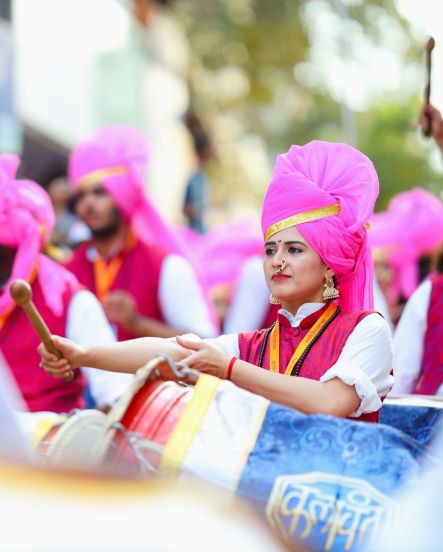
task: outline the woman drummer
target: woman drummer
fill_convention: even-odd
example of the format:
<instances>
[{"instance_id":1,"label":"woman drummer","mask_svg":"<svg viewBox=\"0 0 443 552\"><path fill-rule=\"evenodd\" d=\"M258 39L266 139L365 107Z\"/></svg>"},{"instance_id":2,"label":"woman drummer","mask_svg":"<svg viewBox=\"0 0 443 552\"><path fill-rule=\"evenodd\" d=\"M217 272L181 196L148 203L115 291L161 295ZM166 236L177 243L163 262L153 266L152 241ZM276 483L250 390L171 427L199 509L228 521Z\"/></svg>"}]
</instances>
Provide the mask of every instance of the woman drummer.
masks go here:
<instances>
[{"instance_id":1,"label":"woman drummer","mask_svg":"<svg viewBox=\"0 0 443 552\"><path fill-rule=\"evenodd\" d=\"M270 329L221 336L215 339L201 340L189 334L172 340L143 338L107 346L80 347L65 338L53 337L64 358L58 361L41 346L42 366L52 375L61 376L72 368L84 365L115 371L134 372L156 354L163 353L202 372L226 379L247 390L306 413L323 413L369 421L377 421L382 402L392 386L391 366L392 360L390 329L382 316L373 311L373 263L367 240L365 224L371 215L378 192L378 178L371 161L356 149L345 144L314 141L302 146L292 146L286 154L278 156L262 208L262 226L265 242L264 272L271 294L271 302L282 304L277 320Z\"/></svg>"}]
</instances>

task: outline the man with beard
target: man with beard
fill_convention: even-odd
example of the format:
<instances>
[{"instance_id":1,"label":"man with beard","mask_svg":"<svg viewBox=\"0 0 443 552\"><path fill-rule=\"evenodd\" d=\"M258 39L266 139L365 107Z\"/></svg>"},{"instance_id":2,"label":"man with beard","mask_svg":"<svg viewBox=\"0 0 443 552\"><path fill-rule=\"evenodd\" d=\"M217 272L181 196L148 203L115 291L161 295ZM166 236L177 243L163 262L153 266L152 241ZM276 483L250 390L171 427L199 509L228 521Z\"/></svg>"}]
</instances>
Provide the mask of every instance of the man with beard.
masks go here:
<instances>
[{"instance_id":1,"label":"man with beard","mask_svg":"<svg viewBox=\"0 0 443 552\"><path fill-rule=\"evenodd\" d=\"M118 340L144 336L170 337L184 331L212 337L216 331L194 269L185 258L186 253L177 236L165 222L144 193L143 187L148 163L148 147L144 135L136 129L121 125L111 125L99 129L92 138L78 145L71 154L69 161L69 175L75 191L76 213L91 231L92 239L77 248L67 266L88 289L95 293L102 303L109 320L114 324Z\"/></svg>"}]
</instances>

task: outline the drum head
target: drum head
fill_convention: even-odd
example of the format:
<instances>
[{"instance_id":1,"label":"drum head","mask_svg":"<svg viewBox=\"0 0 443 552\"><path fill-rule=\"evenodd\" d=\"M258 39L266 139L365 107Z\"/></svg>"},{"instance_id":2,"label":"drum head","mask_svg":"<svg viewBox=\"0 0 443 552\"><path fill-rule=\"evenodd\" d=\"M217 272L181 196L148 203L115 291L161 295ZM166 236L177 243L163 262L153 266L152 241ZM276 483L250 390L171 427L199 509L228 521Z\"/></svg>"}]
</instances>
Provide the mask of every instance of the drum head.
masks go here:
<instances>
[{"instance_id":1,"label":"drum head","mask_svg":"<svg viewBox=\"0 0 443 552\"><path fill-rule=\"evenodd\" d=\"M46 456L47 464L81 469L96 466L97 462L94 455L98 440L102 434L104 426L106 422L106 416L103 412L93 409L74 411L54 435L47 448Z\"/></svg>"}]
</instances>

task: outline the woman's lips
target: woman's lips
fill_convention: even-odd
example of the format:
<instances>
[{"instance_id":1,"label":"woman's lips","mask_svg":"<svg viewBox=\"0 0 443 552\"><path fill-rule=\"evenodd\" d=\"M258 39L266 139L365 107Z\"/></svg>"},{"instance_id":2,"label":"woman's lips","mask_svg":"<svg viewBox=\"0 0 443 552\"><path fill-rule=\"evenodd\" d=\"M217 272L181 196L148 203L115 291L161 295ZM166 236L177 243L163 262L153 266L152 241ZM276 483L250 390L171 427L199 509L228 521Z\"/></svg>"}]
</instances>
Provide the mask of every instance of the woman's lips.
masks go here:
<instances>
[{"instance_id":1,"label":"woman's lips","mask_svg":"<svg viewBox=\"0 0 443 552\"><path fill-rule=\"evenodd\" d=\"M290 276L289 275L281 274L274 274L271 279L274 280L280 280L290 278Z\"/></svg>"}]
</instances>

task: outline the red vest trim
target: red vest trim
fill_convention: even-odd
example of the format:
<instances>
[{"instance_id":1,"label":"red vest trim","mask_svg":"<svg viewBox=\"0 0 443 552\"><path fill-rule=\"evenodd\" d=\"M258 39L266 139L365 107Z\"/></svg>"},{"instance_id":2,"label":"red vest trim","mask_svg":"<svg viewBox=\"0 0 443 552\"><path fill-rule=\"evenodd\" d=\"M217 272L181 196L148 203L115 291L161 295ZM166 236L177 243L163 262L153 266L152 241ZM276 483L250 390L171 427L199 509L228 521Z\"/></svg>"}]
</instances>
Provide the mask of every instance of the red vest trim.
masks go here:
<instances>
[{"instance_id":1,"label":"red vest trim","mask_svg":"<svg viewBox=\"0 0 443 552\"><path fill-rule=\"evenodd\" d=\"M347 339L357 324L371 312L367 311L357 311L346 313L340 311L312 347L302 365L299 376L317 380L332 366L336 363ZM312 326L324 311L324 307L301 321L299 327L292 328L287 318L279 313L280 327L280 373L284 373L285 369L295 349ZM266 330L258 330L251 332L239 334L240 359L258 365L261 350ZM371 413L366 413L357 418L360 421L378 422L379 416L379 411ZM263 369L269 369L269 343L267 344L263 359Z\"/></svg>"},{"instance_id":2,"label":"red vest trim","mask_svg":"<svg viewBox=\"0 0 443 552\"><path fill-rule=\"evenodd\" d=\"M76 408L84 408L83 394L85 389L84 378L80 370L74 370L74 379L69 382L50 376L39 366L40 358L37 351L40 340L22 308L16 307L12 312L0 332L0 346L6 360L15 378L30 411L52 411L60 413L67 413ZM64 311L61 317L56 317L46 305L38 279L32 284L33 301L52 333L65 337L68 306L73 296L72 292L66 291L63 297Z\"/></svg>"},{"instance_id":3,"label":"red vest trim","mask_svg":"<svg viewBox=\"0 0 443 552\"><path fill-rule=\"evenodd\" d=\"M134 297L138 311L144 316L162 322L164 320L158 300L158 292L161 266L167 253L155 246L147 246L138 240L135 245L124 255L122 264L109 291L120 290L126 291ZM87 251L92 245L88 242L80 245L75 251L73 257L65 266L72 271L84 286L96 295L93 267L93 263L87 258ZM124 328L117 324L117 337L119 341L135 338L136 336L127 332Z\"/></svg>"},{"instance_id":4,"label":"red vest trim","mask_svg":"<svg viewBox=\"0 0 443 552\"><path fill-rule=\"evenodd\" d=\"M443 382L443 305L443 273L431 279L432 288L427 317L427 327L424 338L424 342L421 373L416 385L414 393L434 396Z\"/></svg>"}]
</instances>

